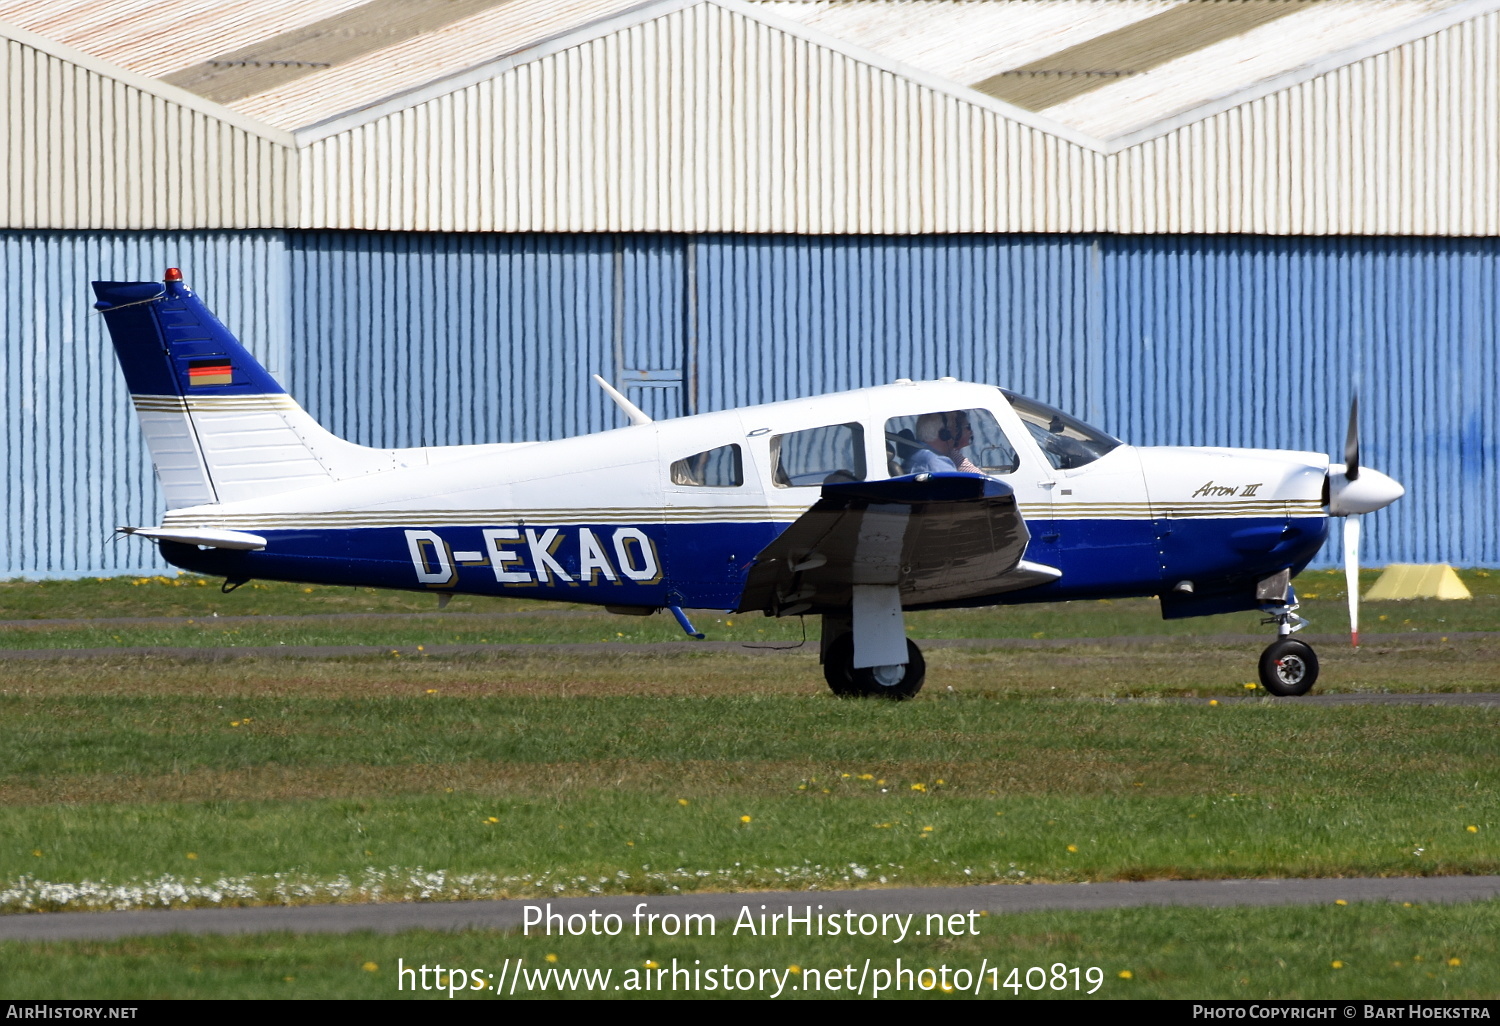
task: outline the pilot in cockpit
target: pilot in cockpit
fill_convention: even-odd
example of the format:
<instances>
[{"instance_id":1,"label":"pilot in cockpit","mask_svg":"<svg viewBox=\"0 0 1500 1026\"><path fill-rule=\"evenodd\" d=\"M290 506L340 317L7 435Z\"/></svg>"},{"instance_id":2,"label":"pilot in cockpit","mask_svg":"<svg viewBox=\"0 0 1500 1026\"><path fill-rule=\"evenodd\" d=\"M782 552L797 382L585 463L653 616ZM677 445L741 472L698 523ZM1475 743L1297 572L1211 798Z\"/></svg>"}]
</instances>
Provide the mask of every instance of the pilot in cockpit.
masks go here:
<instances>
[{"instance_id":1,"label":"pilot in cockpit","mask_svg":"<svg viewBox=\"0 0 1500 1026\"><path fill-rule=\"evenodd\" d=\"M910 474L958 471L972 473L983 473L961 451L972 443L973 435L968 415L962 411L928 413L918 418L915 425L916 439L926 447L915 452L907 462L906 472Z\"/></svg>"}]
</instances>

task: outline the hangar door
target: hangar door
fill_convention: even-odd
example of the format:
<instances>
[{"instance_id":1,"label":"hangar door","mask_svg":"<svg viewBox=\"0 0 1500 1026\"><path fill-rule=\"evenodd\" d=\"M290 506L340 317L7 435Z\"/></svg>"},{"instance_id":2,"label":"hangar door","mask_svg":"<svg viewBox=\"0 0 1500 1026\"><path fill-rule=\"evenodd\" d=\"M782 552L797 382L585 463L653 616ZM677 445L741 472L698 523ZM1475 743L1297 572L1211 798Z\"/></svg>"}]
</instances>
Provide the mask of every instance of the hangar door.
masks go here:
<instances>
[{"instance_id":1,"label":"hangar door","mask_svg":"<svg viewBox=\"0 0 1500 1026\"><path fill-rule=\"evenodd\" d=\"M695 242L672 235L615 236L613 257L614 311L613 329L614 383L653 420L697 413Z\"/></svg>"}]
</instances>

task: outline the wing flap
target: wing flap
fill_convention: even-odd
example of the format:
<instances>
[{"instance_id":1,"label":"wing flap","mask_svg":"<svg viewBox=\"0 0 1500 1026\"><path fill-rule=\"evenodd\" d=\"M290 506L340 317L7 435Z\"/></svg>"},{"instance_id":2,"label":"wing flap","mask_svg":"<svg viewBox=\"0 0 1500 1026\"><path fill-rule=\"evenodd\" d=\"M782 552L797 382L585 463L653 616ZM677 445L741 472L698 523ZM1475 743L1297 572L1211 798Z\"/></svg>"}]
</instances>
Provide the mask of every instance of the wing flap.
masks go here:
<instances>
[{"instance_id":1,"label":"wing flap","mask_svg":"<svg viewBox=\"0 0 1500 1026\"><path fill-rule=\"evenodd\" d=\"M1061 575L1058 571L1020 560L1030 536L1010 488L998 480L974 474L946 473L824 485L819 501L758 555L740 602L740 610L763 610L772 615L831 612L849 608L853 585L898 586L903 606L925 605L985 596L1044 583Z\"/></svg>"}]
</instances>

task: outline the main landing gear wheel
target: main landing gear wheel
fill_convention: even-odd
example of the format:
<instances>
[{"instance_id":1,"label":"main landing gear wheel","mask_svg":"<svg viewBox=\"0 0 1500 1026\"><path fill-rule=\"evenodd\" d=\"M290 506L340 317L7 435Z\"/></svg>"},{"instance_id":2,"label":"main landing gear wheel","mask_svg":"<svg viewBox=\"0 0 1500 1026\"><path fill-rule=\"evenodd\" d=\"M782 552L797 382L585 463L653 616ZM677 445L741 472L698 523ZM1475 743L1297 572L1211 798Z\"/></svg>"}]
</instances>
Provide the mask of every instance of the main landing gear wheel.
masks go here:
<instances>
[{"instance_id":1,"label":"main landing gear wheel","mask_svg":"<svg viewBox=\"0 0 1500 1026\"><path fill-rule=\"evenodd\" d=\"M925 661L919 649L910 639L906 640L908 661L903 665L863 668L853 668L854 647L852 634L845 633L838 638L829 646L824 663L825 678L834 694L843 697L881 697L893 700L907 700L919 692L925 680Z\"/></svg>"},{"instance_id":2,"label":"main landing gear wheel","mask_svg":"<svg viewBox=\"0 0 1500 1026\"><path fill-rule=\"evenodd\" d=\"M1288 638L1280 638L1265 649L1259 660L1259 674L1262 685L1273 695L1283 697L1300 696L1306 694L1316 682L1319 672L1319 663L1314 650L1304 642Z\"/></svg>"}]
</instances>

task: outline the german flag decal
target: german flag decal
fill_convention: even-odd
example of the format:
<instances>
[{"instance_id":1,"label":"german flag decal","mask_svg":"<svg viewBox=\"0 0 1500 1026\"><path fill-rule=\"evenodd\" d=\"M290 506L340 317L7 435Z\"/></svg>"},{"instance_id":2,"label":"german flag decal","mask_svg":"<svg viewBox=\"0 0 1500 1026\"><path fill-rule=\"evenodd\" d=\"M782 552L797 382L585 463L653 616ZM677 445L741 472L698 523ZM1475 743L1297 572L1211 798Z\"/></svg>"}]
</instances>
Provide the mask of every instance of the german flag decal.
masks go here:
<instances>
[{"instance_id":1,"label":"german flag decal","mask_svg":"<svg viewBox=\"0 0 1500 1026\"><path fill-rule=\"evenodd\" d=\"M228 385L233 383L232 365L226 357L217 359L190 361L188 371L190 387Z\"/></svg>"}]
</instances>

